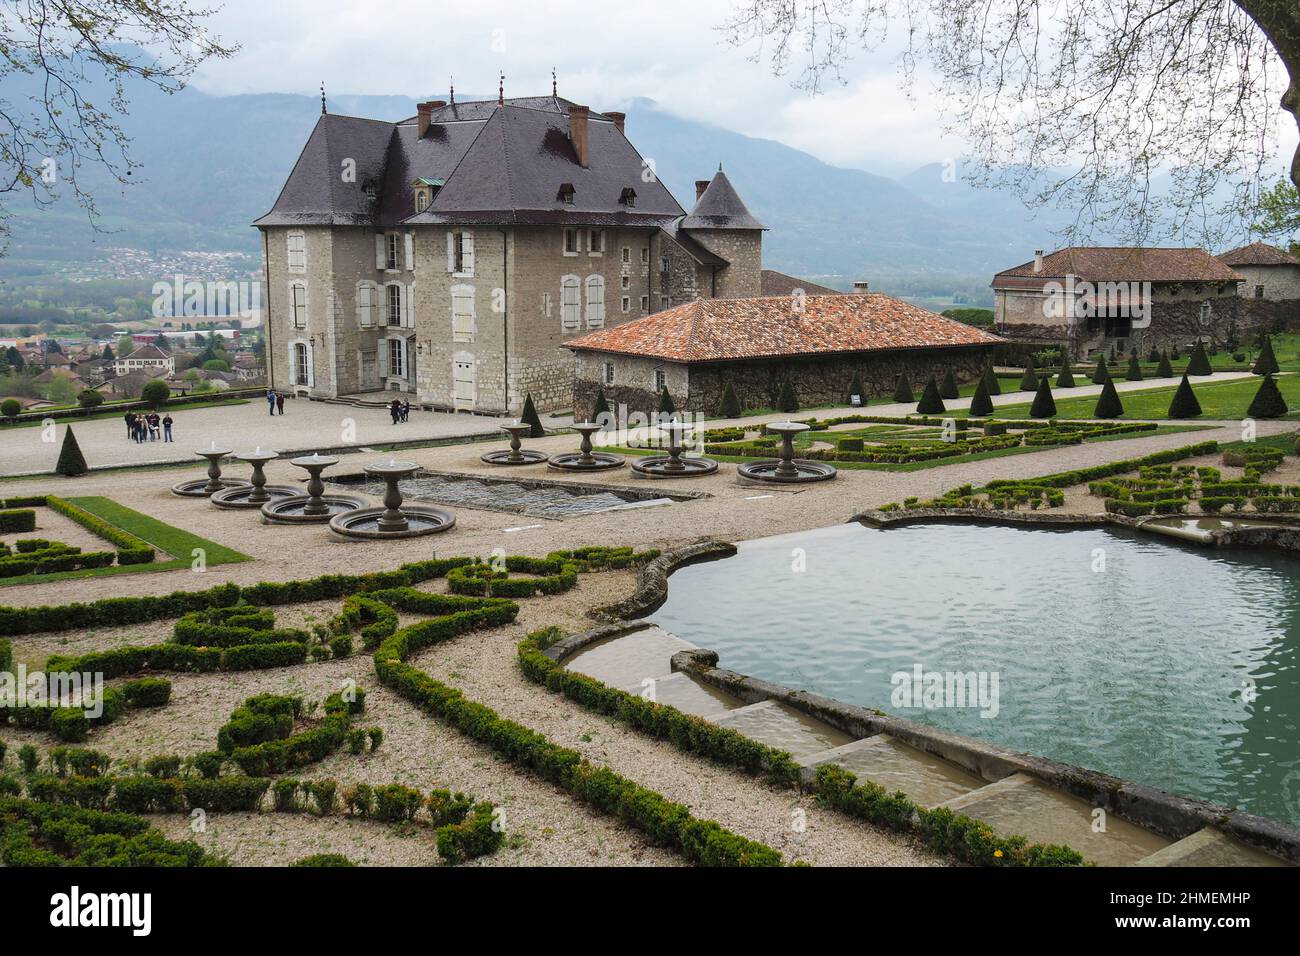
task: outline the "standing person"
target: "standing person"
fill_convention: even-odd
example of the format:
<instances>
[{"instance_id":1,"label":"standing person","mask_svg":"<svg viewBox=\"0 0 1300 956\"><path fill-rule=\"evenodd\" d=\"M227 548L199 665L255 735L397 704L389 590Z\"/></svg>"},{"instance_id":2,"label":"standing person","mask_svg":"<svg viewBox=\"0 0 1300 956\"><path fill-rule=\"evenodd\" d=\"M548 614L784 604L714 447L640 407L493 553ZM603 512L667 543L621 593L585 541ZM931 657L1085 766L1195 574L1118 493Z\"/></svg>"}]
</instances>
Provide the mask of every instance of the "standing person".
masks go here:
<instances>
[{"instance_id":1,"label":"standing person","mask_svg":"<svg viewBox=\"0 0 1300 956\"><path fill-rule=\"evenodd\" d=\"M390 415L392 420L392 424L397 425L400 419L400 403L397 399L393 399L389 407Z\"/></svg>"},{"instance_id":2,"label":"standing person","mask_svg":"<svg viewBox=\"0 0 1300 956\"><path fill-rule=\"evenodd\" d=\"M276 398L276 405L277 413L282 417L284 413L285 398L282 393L277 393Z\"/></svg>"},{"instance_id":3,"label":"standing person","mask_svg":"<svg viewBox=\"0 0 1300 956\"><path fill-rule=\"evenodd\" d=\"M165 443L170 443L174 441L172 432L173 420L169 413L162 419L162 424Z\"/></svg>"},{"instance_id":4,"label":"standing person","mask_svg":"<svg viewBox=\"0 0 1300 956\"><path fill-rule=\"evenodd\" d=\"M148 416L148 422L151 442L160 439L160 417L155 410Z\"/></svg>"},{"instance_id":5,"label":"standing person","mask_svg":"<svg viewBox=\"0 0 1300 956\"><path fill-rule=\"evenodd\" d=\"M274 389L269 389L266 396L268 403L268 413L274 417L275 413L277 399L277 394Z\"/></svg>"},{"instance_id":6,"label":"standing person","mask_svg":"<svg viewBox=\"0 0 1300 956\"><path fill-rule=\"evenodd\" d=\"M128 437L128 441L134 438L136 416L134 412L128 411L124 417L127 429Z\"/></svg>"},{"instance_id":7,"label":"standing person","mask_svg":"<svg viewBox=\"0 0 1300 956\"><path fill-rule=\"evenodd\" d=\"M144 416L140 415L135 417L134 428L134 438L137 444L143 443L145 436L145 425Z\"/></svg>"},{"instance_id":8,"label":"standing person","mask_svg":"<svg viewBox=\"0 0 1300 956\"><path fill-rule=\"evenodd\" d=\"M401 412L401 421L404 423L408 422L409 418L409 414L411 406L409 400L404 400Z\"/></svg>"}]
</instances>

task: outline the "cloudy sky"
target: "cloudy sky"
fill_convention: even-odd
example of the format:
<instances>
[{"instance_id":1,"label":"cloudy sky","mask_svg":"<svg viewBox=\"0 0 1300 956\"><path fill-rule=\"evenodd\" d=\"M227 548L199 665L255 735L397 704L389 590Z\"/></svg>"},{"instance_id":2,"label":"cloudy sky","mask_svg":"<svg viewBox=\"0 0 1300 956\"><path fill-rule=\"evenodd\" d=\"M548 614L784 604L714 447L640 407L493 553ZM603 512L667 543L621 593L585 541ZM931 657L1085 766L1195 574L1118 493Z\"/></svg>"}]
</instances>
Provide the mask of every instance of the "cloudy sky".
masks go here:
<instances>
[{"instance_id":1,"label":"cloudy sky","mask_svg":"<svg viewBox=\"0 0 1300 956\"><path fill-rule=\"evenodd\" d=\"M832 163L894 176L961 153L961 142L943 137L937 108L923 82L912 101L903 94L891 52L857 53L845 73L846 85L831 87L815 98L796 90L744 51L729 46L719 28L731 11L731 0L658 0L654 3L581 3L570 0L480 0L456 4L415 0L228 0L211 22L223 39L243 46L234 59L206 65L195 84L209 93L313 92L323 78L328 90L340 93L418 95L445 91L449 75L463 94L494 94L499 70L505 73L507 96L548 93L552 66L558 69L560 94L598 109L613 109L635 97L648 97L671 112L752 135L775 139ZM1283 133L1279 158L1295 148L1295 125L1278 124Z\"/></svg>"}]
</instances>

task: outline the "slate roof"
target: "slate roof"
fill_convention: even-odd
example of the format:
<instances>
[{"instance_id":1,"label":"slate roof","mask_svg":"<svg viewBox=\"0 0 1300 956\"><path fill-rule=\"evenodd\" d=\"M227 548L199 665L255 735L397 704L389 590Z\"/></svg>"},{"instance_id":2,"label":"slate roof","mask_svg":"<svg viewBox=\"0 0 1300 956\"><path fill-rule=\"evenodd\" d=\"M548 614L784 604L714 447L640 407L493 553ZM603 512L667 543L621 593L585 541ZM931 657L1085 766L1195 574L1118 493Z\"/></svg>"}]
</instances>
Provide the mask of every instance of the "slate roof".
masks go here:
<instances>
[{"instance_id":1,"label":"slate roof","mask_svg":"<svg viewBox=\"0 0 1300 956\"><path fill-rule=\"evenodd\" d=\"M1202 282L1221 283L1242 281L1242 277L1203 249L1194 248L1078 247L1068 247L1045 256L1042 270L1035 273L1033 260L995 274L992 285L1022 286L1027 283L1015 281L1028 278L1037 282L1074 276L1080 280L1138 282Z\"/></svg>"},{"instance_id":2,"label":"slate roof","mask_svg":"<svg viewBox=\"0 0 1300 956\"><path fill-rule=\"evenodd\" d=\"M997 345L1001 338L880 293L808 296L802 312L794 312L790 296L698 300L605 330L593 332L562 344L569 349L656 358L682 363L699 363L792 356Z\"/></svg>"},{"instance_id":3,"label":"slate roof","mask_svg":"<svg viewBox=\"0 0 1300 956\"><path fill-rule=\"evenodd\" d=\"M801 289L808 295L835 295L842 294L840 291L814 283L773 270L763 269L761 273L761 292L763 296L791 295L795 289Z\"/></svg>"},{"instance_id":4,"label":"slate roof","mask_svg":"<svg viewBox=\"0 0 1300 956\"><path fill-rule=\"evenodd\" d=\"M724 172L720 168L698 200L693 210L682 223L683 229L726 229L761 230L766 228L749 211Z\"/></svg>"},{"instance_id":5,"label":"slate roof","mask_svg":"<svg viewBox=\"0 0 1300 956\"><path fill-rule=\"evenodd\" d=\"M1256 242L1222 254L1216 258L1229 267L1238 266L1300 266L1300 261L1281 248L1261 242Z\"/></svg>"},{"instance_id":6,"label":"slate roof","mask_svg":"<svg viewBox=\"0 0 1300 956\"><path fill-rule=\"evenodd\" d=\"M350 225L380 227L440 223L511 224L666 225L684 212L660 181L643 182L644 160L607 115L591 111L588 122L589 166L581 167L568 134L569 101L550 96L449 104L432 111L427 135L418 138L418 116L396 123L322 114L273 208L253 225ZM427 209L416 215L413 186L417 179L444 181ZM356 182L344 184L339 172L346 157L356 161ZM576 187L573 204L558 199L559 185L567 182ZM636 205L631 207L618 201L628 186L636 190ZM366 183L374 184L374 199L367 198Z\"/></svg>"}]
</instances>

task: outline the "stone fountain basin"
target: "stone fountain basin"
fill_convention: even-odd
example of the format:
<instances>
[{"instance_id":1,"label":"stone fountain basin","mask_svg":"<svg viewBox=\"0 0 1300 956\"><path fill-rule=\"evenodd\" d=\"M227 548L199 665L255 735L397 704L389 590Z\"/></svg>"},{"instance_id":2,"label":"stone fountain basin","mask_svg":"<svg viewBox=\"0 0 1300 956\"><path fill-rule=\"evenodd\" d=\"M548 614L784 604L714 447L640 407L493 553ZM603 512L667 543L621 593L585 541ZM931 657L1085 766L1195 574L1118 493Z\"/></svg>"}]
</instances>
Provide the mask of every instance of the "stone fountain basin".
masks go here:
<instances>
[{"instance_id":1,"label":"stone fountain basin","mask_svg":"<svg viewBox=\"0 0 1300 956\"><path fill-rule=\"evenodd\" d=\"M322 499L329 508L329 513L321 515L304 514L302 510L311 496L296 492L292 497L275 500L262 505L261 510L265 522L272 523L297 524L329 522L336 515L366 508L369 503L366 499L357 496L334 494L324 494Z\"/></svg>"},{"instance_id":2,"label":"stone fountain basin","mask_svg":"<svg viewBox=\"0 0 1300 956\"><path fill-rule=\"evenodd\" d=\"M188 497L209 497L210 493L204 489L210 480L207 476L179 482L171 487L171 492L177 496ZM218 480L224 490L245 487L251 488L251 484L247 479L227 478L223 477Z\"/></svg>"},{"instance_id":3,"label":"stone fountain basin","mask_svg":"<svg viewBox=\"0 0 1300 956\"><path fill-rule=\"evenodd\" d=\"M260 509L265 505L301 495L300 488L284 485L265 485L262 490L270 496L270 501L258 502L248 500L254 489L250 483L242 486L232 487L213 494L209 500L218 507L230 509Z\"/></svg>"},{"instance_id":4,"label":"stone fountain basin","mask_svg":"<svg viewBox=\"0 0 1300 956\"><path fill-rule=\"evenodd\" d=\"M334 515L330 520L330 528L332 532L346 537L376 540L413 538L447 531L455 526L456 520L453 513L426 505L405 503L400 508L410 527L400 531L381 530L378 526L379 519L386 511L384 507L363 508Z\"/></svg>"}]
</instances>

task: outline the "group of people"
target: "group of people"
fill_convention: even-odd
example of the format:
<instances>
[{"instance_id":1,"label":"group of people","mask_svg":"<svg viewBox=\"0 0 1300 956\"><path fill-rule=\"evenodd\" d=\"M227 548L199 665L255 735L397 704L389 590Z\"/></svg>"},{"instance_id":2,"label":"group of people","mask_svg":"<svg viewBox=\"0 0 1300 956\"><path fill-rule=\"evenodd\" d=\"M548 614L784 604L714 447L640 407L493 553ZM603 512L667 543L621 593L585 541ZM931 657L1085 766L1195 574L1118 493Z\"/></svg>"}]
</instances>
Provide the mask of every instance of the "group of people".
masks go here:
<instances>
[{"instance_id":1,"label":"group of people","mask_svg":"<svg viewBox=\"0 0 1300 956\"><path fill-rule=\"evenodd\" d=\"M404 423L408 421L411 406L409 401L401 401L395 399L389 404L389 409L393 424Z\"/></svg>"},{"instance_id":2,"label":"group of people","mask_svg":"<svg viewBox=\"0 0 1300 956\"><path fill-rule=\"evenodd\" d=\"M273 389L269 389L266 396L268 404L268 413L272 416L278 414L282 416L284 413L285 396Z\"/></svg>"},{"instance_id":3,"label":"group of people","mask_svg":"<svg viewBox=\"0 0 1300 956\"><path fill-rule=\"evenodd\" d=\"M172 431L173 420L169 413L161 416L155 411L143 415L128 411L124 416L127 428L128 438L139 443L147 441L157 441L161 438L164 442L174 442Z\"/></svg>"}]
</instances>

